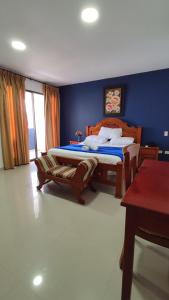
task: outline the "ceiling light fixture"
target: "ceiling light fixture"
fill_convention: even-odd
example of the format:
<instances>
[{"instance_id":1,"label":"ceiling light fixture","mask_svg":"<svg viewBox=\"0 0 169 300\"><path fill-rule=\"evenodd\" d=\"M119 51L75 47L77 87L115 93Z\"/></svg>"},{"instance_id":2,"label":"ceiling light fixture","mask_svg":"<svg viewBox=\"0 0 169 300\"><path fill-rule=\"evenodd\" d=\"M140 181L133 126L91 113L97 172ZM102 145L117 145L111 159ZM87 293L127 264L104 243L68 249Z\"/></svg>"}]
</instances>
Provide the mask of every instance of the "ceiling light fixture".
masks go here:
<instances>
[{"instance_id":1,"label":"ceiling light fixture","mask_svg":"<svg viewBox=\"0 0 169 300\"><path fill-rule=\"evenodd\" d=\"M13 48L20 51L24 51L26 49L26 45L22 42L17 40L14 40L14 42L13 40L11 44Z\"/></svg>"},{"instance_id":2,"label":"ceiling light fixture","mask_svg":"<svg viewBox=\"0 0 169 300\"><path fill-rule=\"evenodd\" d=\"M40 275L36 276L33 280L33 285L36 286L40 286L41 285L43 281L43 277Z\"/></svg>"},{"instance_id":3,"label":"ceiling light fixture","mask_svg":"<svg viewBox=\"0 0 169 300\"><path fill-rule=\"evenodd\" d=\"M99 13L97 9L95 8L89 7L91 8L87 8L82 11L81 16L82 20L87 23L93 23L97 21L99 17Z\"/></svg>"}]
</instances>

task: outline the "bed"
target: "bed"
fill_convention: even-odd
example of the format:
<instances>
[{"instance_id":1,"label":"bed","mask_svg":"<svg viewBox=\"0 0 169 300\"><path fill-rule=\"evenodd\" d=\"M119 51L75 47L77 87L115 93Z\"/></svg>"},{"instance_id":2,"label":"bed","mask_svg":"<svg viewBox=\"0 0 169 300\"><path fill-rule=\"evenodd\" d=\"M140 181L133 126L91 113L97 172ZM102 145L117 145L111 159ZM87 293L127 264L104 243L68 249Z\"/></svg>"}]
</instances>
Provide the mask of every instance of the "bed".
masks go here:
<instances>
[{"instance_id":1,"label":"bed","mask_svg":"<svg viewBox=\"0 0 169 300\"><path fill-rule=\"evenodd\" d=\"M102 127L111 128L122 128L122 137L134 137L134 143L127 146L123 148L124 159L123 160L115 155L110 155L93 153L93 154L86 152L78 152L57 148L49 149L48 154L54 154L58 156L82 159L94 156L99 158L99 163L94 175L94 180L100 183L115 186L115 195L118 199L122 197L122 186L123 180L125 173L129 172L129 160L136 164L138 157L139 149L141 141L141 134L142 130L141 127L131 127L125 122L119 119L115 118L106 118L95 125L86 127L86 136L94 135L98 135L100 130Z\"/></svg>"}]
</instances>

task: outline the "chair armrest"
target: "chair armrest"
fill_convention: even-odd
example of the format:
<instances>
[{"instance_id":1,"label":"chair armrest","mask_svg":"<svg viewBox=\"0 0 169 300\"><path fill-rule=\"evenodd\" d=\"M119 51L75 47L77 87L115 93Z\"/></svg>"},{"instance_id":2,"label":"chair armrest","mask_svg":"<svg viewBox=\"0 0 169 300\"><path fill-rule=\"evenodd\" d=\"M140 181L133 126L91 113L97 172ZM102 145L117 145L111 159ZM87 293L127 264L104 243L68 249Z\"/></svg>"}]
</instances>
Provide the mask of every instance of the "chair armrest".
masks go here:
<instances>
[{"instance_id":1,"label":"chair armrest","mask_svg":"<svg viewBox=\"0 0 169 300\"><path fill-rule=\"evenodd\" d=\"M48 170L52 169L54 167L58 164L57 160L53 158L54 157L47 155L43 155L45 156L42 156L39 158L35 160L35 163L37 167L38 171L39 172L44 174L48 172Z\"/></svg>"},{"instance_id":2,"label":"chair armrest","mask_svg":"<svg viewBox=\"0 0 169 300\"><path fill-rule=\"evenodd\" d=\"M87 171L87 168L83 165L78 165L76 172L73 178L73 181L78 182L83 182L84 180L85 175Z\"/></svg>"},{"instance_id":3,"label":"chair armrest","mask_svg":"<svg viewBox=\"0 0 169 300\"><path fill-rule=\"evenodd\" d=\"M34 161L36 165L38 172L45 174L46 173L42 167L38 159L35 159Z\"/></svg>"},{"instance_id":4,"label":"chair armrest","mask_svg":"<svg viewBox=\"0 0 169 300\"><path fill-rule=\"evenodd\" d=\"M82 180L84 183L84 181L88 181L93 174L94 171L97 166L99 161L98 160L97 158L92 158L84 160L79 163L75 174L73 179L80 181ZM79 180L78 178L79 176Z\"/></svg>"}]
</instances>

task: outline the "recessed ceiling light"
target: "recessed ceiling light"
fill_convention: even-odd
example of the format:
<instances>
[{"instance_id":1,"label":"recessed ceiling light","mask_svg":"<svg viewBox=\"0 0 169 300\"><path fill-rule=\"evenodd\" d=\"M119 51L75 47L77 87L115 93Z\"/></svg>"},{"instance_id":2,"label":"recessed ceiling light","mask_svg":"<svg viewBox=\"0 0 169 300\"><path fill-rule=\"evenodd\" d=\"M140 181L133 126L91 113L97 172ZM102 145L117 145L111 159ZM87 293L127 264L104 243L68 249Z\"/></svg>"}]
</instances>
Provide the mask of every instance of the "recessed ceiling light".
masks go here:
<instances>
[{"instance_id":1,"label":"recessed ceiling light","mask_svg":"<svg viewBox=\"0 0 169 300\"><path fill-rule=\"evenodd\" d=\"M89 7L91 8L87 8L82 11L81 16L82 20L87 23L92 23L96 21L97 21L97 20L99 17L99 13L97 9L95 8Z\"/></svg>"},{"instance_id":2,"label":"recessed ceiling light","mask_svg":"<svg viewBox=\"0 0 169 300\"><path fill-rule=\"evenodd\" d=\"M14 40L14 42L13 40L11 44L13 48L20 51L24 51L26 49L26 45L22 42L17 40Z\"/></svg>"},{"instance_id":3,"label":"recessed ceiling light","mask_svg":"<svg viewBox=\"0 0 169 300\"><path fill-rule=\"evenodd\" d=\"M36 286L40 286L41 285L43 281L43 277L40 275L36 276L33 280L33 285Z\"/></svg>"}]
</instances>

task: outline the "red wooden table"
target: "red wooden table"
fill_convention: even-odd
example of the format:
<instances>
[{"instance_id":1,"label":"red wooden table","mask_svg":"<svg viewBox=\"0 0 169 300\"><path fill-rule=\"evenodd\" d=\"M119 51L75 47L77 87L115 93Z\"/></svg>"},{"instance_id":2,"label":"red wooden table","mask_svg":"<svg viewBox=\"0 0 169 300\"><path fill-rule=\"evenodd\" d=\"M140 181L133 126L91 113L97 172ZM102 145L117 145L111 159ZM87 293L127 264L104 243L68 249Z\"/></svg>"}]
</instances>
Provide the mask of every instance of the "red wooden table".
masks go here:
<instances>
[{"instance_id":1,"label":"red wooden table","mask_svg":"<svg viewBox=\"0 0 169 300\"><path fill-rule=\"evenodd\" d=\"M121 204L121 205L126 207L126 217L125 232L124 253L123 270L122 289L122 293L121 300L130 300L131 294L132 279L133 267L134 249L135 235L137 228L143 228L151 232L158 233L159 235L169 237L169 162L156 161L152 160L145 160L139 170L139 172L136 176L133 182L129 188Z\"/></svg>"}]
</instances>

